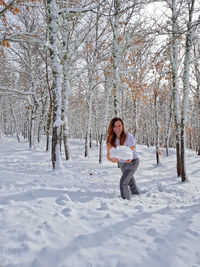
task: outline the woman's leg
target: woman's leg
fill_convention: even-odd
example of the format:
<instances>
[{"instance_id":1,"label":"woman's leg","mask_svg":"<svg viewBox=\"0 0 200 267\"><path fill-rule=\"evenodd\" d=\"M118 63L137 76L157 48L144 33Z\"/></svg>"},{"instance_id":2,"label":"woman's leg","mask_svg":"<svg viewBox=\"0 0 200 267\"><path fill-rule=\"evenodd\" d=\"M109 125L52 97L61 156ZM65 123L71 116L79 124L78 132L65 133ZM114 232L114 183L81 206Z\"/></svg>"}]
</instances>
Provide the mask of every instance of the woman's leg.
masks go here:
<instances>
[{"instance_id":1,"label":"woman's leg","mask_svg":"<svg viewBox=\"0 0 200 267\"><path fill-rule=\"evenodd\" d=\"M139 190L136 184L134 176L132 176L131 180L130 178L129 186L132 194L134 194L138 195L139 194Z\"/></svg>"},{"instance_id":2,"label":"woman's leg","mask_svg":"<svg viewBox=\"0 0 200 267\"><path fill-rule=\"evenodd\" d=\"M134 194L139 194L133 175L137 169L139 165L139 159L135 159L130 163L119 163L119 166L122 172L122 175L120 181L120 187L121 197L124 199L130 199L130 191ZM130 190L129 190L129 186L130 186Z\"/></svg>"},{"instance_id":3,"label":"woman's leg","mask_svg":"<svg viewBox=\"0 0 200 267\"><path fill-rule=\"evenodd\" d=\"M129 201L130 197L130 192L129 187L128 185L131 178L131 169L125 169L125 170L122 175L120 181L120 187L121 197L124 199L128 199Z\"/></svg>"},{"instance_id":4,"label":"woman's leg","mask_svg":"<svg viewBox=\"0 0 200 267\"><path fill-rule=\"evenodd\" d=\"M134 176L132 176L131 180L130 178L129 186L132 194L136 194L137 195L139 194L139 190L136 184ZM137 159L132 160L132 162L131 162L133 165L134 173L133 171L133 175L137 169L139 165L139 158Z\"/></svg>"}]
</instances>

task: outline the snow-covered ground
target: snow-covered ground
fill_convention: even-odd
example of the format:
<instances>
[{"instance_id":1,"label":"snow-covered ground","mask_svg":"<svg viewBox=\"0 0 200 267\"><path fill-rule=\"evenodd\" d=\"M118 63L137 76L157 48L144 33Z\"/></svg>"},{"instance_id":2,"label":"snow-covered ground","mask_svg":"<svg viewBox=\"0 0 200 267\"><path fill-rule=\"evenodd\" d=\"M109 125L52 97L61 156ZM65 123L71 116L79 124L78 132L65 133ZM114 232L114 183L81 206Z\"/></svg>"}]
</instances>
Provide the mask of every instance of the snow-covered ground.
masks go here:
<instances>
[{"instance_id":1,"label":"snow-covered ground","mask_svg":"<svg viewBox=\"0 0 200 267\"><path fill-rule=\"evenodd\" d=\"M191 182L182 184L176 176L175 159L175 151L171 148L169 157L161 155L161 164L158 168L155 164L155 149L137 145L137 150L140 157L140 165L135 175L136 181L143 193L138 196L133 196L130 201L121 199L119 193L120 168L106 160L106 149L104 145L104 164L98 164L98 149L94 145L90 152L90 159L84 159L84 141L70 140L70 146L72 154L72 160L68 162L63 161L64 169L55 172L51 170L50 152L45 152L45 142L37 146L35 150L29 150L27 141L18 142L13 138L1 137L0 143L0 266L39 267L196 267L200 266L200 157L191 151L187 151L187 171Z\"/></svg>"}]
</instances>

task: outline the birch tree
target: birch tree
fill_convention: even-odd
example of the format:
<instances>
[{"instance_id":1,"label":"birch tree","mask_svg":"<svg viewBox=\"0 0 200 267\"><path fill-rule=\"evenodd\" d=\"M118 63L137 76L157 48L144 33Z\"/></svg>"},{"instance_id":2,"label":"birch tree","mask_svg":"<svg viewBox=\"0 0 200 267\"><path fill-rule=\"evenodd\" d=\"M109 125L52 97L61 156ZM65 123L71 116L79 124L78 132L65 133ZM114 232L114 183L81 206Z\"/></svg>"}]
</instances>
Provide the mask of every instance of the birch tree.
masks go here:
<instances>
[{"instance_id":1,"label":"birch tree","mask_svg":"<svg viewBox=\"0 0 200 267\"><path fill-rule=\"evenodd\" d=\"M181 161L180 150L180 115L179 110L180 110L179 106L179 102L178 81L178 38L179 34L178 21L178 17L180 10L181 9L177 10L177 4L176 0L172 0L170 4L170 6L172 14L171 18L172 24L172 37L170 48L170 54L172 73L172 87L173 107L173 112L175 125L176 133L176 160L177 176L181 176L181 164L180 159Z\"/></svg>"},{"instance_id":2,"label":"birch tree","mask_svg":"<svg viewBox=\"0 0 200 267\"><path fill-rule=\"evenodd\" d=\"M53 78L52 87L52 98L53 106L52 129L52 146L51 150L52 164L53 169L58 169L62 167L60 151L61 125L62 127L63 122L61 119L61 107L62 99L61 95L62 89L62 81L61 74L62 72L60 59L59 54L59 49L60 45L59 40L59 35L60 31L59 26L59 19L58 6L56 0L47 0L48 14L49 41L49 47L51 62L52 74Z\"/></svg>"},{"instance_id":3,"label":"birch tree","mask_svg":"<svg viewBox=\"0 0 200 267\"><path fill-rule=\"evenodd\" d=\"M196 85L192 85L191 83L191 87L193 88L193 92L195 96L197 103L197 153L200 157L200 62L199 64L200 50L199 39L198 37L195 44L194 42L193 49L193 63L194 75L196 83Z\"/></svg>"},{"instance_id":4,"label":"birch tree","mask_svg":"<svg viewBox=\"0 0 200 267\"><path fill-rule=\"evenodd\" d=\"M186 120L188 105L189 84L189 77L190 69L189 71L190 63L190 58L192 46L193 30L193 17L195 0L191 0L188 4L188 15L187 28L185 40L185 47L184 64L182 80L183 84L183 94L181 112L181 178L182 182L188 181L189 179L187 175L186 169L185 154L185 130Z\"/></svg>"},{"instance_id":5,"label":"birch tree","mask_svg":"<svg viewBox=\"0 0 200 267\"><path fill-rule=\"evenodd\" d=\"M113 75L113 82L114 102L114 110L115 116L119 116L119 93L120 87L119 89L120 83L119 73L120 61L120 57L119 38L119 27L120 9L121 0L114 0L113 3L114 8L114 12L113 19L111 16L110 22L112 30L113 36L112 51L112 55Z\"/></svg>"},{"instance_id":6,"label":"birch tree","mask_svg":"<svg viewBox=\"0 0 200 267\"><path fill-rule=\"evenodd\" d=\"M62 96L63 81L62 77L63 71L61 64L61 60L60 56L61 46L60 39L61 41L60 22L60 18L61 14L66 13L71 13L75 15L84 12L90 11L98 6L94 7L89 6L84 8L79 6L75 6L74 8L70 8L69 6L60 8L56 0L47 0L48 14L49 39L49 47L51 62L53 80L52 87L53 116L52 125L53 123L52 132L52 163L53 169L57 168L61 168L62 163L61 162L61 157L60 153L61 149L61 126L65 126L66 124L62 119L62 112L63 94ZM64 104L67 104L67 100L68 96L65 94ZM66 91L66 87L68 91L65 83L65 93Z\"/></svg>"},{"instance_id":7,"label":"birch tree","mask_svg":"<svg viewBox=\"0 0 200 267\"><path fill-rule=\"evenodd\" d=\"M103 116L102 120L100 133L99 140L100 145L99 148L99 163L102 163L103 161L103 137L105 133L106 135L107 129L107 124L108 118L109 106L108 108L109 102L109 89L111 84L110 77L110 73L109 71L105 69L104 76L105 77L104 82L104 87L103 108L102 114Z\"/></svg>"}]
</instances>

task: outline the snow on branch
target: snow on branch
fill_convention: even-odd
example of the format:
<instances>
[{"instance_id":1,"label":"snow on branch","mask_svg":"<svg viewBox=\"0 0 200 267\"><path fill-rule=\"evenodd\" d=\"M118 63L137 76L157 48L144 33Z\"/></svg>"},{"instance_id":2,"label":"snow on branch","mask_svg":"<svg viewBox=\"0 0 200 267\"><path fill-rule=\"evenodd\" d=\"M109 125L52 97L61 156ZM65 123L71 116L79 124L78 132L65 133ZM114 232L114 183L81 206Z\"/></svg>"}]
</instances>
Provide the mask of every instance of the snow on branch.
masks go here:
<instances>
[{"instance_id":1,"label":"snow on branch","mask_svg":"<svg viewBox=\"0 0 200 267\"><path fill-rule=\"evenodd\" d=\"M84 13L95 10L96 9L105 1L103 1L97 5L91 7L79 8L63 8L58 10L58 14L63 13L68 13L77 14Z\"/></svg>"},{"instance_id":2,"label":"snow on branch","mask_svg":"<svg viewBox=\"0 0 200 267\"><path fill-rule=\"evenodd\" d=\"M23 96L27 95L25 96L34 95L32 92L26 92L22 91L24 92L18 90L10 89L9 89L5 87L0 87L0 90L4 92L15 93L21 95L25 95Z\"/></svg>"},{"instance_id":3,"label":"snow on branch","mask_svg":"<svg viewBox=\"0 0 200 267\"><path fill-rule=\"evenodd\" d=\"M4 6L0 8L0 16L4 14L9 8L10 7L14 4L15 4L16 0L9 0L8 2L3 5Z\"/></svg>"}]
</instances>

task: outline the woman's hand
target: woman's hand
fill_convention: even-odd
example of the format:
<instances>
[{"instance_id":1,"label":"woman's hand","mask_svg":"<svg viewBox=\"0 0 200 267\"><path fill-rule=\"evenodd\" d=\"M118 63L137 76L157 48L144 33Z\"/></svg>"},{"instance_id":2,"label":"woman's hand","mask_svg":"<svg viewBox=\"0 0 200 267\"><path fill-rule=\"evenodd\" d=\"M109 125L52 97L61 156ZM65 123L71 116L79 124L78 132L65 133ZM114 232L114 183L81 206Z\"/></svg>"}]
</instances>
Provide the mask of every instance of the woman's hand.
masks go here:
<instances>
[{"instance_id":1,"label":"woman's hand","mask_svg":"<svg viewBox=\"0 0 200 267\"><path fill-rule=\"evenodd\" d=\"M110 161L114 163L118 163L119 160L116 158L110 158L110 149L113 147L109 144L107 144L107 159Z\"/></svg>"},{"instance_id":2,"label":"woman's hand","mask_svg":"<svg viewBox=\"0 0 200 267\"><path fill-rule=\"evenodd\" d=\"M109 160L114 163L118 163L119 160L117 158L113 158Z\"/></svg>"}]
</instances>

